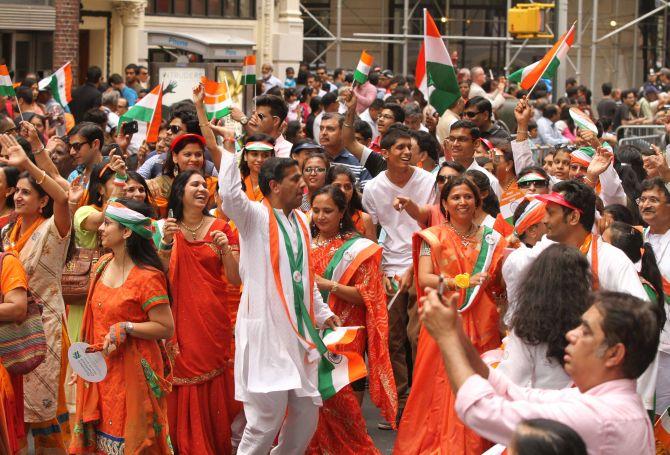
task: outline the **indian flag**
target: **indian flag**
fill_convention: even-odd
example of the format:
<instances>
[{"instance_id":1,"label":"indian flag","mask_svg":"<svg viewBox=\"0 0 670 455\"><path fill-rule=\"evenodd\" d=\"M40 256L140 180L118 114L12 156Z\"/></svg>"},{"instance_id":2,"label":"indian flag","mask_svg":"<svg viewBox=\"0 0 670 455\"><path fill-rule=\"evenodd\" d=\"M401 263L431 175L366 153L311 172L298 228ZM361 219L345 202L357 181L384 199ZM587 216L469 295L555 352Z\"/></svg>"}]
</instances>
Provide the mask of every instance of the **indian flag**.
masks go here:
<instances>
[{"instance_id":1,"label":"indian flag","mask_svg":"<svg viewBox=\"0 0 670 455\"><path fill-rule=\"evenodd\" d=\"M347 385L366 376L367 372L363 358L358 353L350 351L342 350L342 347L352 342L361 327L337 327L335 330L327 329L323 332L323 342L329 351L322 355L318 370L318 376L319 390L323 400L330 398Z\"/></svg>"},{"instance_id":2,"label":"indian flag","mask_svg":"<svg viewBox=\"0 0 670 455\"><path fill-rule=\"evenodd\" d=\"M657 453L668 453L670 450L670 418L667 408L666 410L656 422L654 425L654 433L656 444ZM657 451L662 448L661 452Z\"/></svg>"},{"instance_id":3,"label":"indian flag","mask_svg":"<svg viewBox=\"0 0 670 455\"><path fill-rule=\"evenodd\" d=\"M579 128L590 131L597 135L598 133L598 129L589 116L578 108L573 107L569 109L569 113L571 117L577 126Z\"/></svg>"},{"instance_id":4,"label":"indian flag","mask_svg":"<svg viewBox=\"0 0 670 455\"><path fill-rule=\"evenodd\" d=\"M567 32L563 34L550 50L541 60L523 68L513 73L509 76L509 80L513 82L519 83L522 88L526 90L531 90L541 78L553 78L559 65L566 57L568 52L574 41L575 35L575 23Z\"/></svg>"},{"instance_id":5,"label":"indian flag","mask_svg":"<svg viewBox=\"0 0 670 455\"><path fill-rule=\"evenodd\" d=\"M368 79L369 72L371 67L374 60L373 57L364 50L361 54L358 64L353 76L354 80L360 84L364 84Z\"/></svg>"},{"instance_id":6,"label":"indian flag","mask_svg":"<svg viewBox=\"0 0 670 455\"><path fill-rule=\"evenodd\" d=\"M6 65L0 65L0 95L5 96L15 96L15 92L9 71Z\"/></svg>"},{"instance_id":7,"label":"indian flag","mask_svg":"<svg viewBox=\"0 0 670 455\"><path fill-rule=\"evenodd\" d=\"M41 80L38 85L40 90L43 90L48 87L49 88L54 99L63 107L67 106L72 99L71 93L72 87L72 74L70 61L68 62L50 76Z\"/></svg>"},{"instance_id":8,"label":"indian flag","mask_svg":"<svg viewBox=\"0 0 670 455\"><path fill-rule=\"evenodd\" d=\"M118 128L124 123L134 121L138 121L138 133L133 135L133 142L144 140L150 143L157 141L159 128L162 117L162 98L163 94L162 85L159 84L155 87L143 98L133 106L120 118Z\"/></svg>"},{"instance_id":9,"label":"indian flag","mask_svg":"<svg viewBox=\"0 0 670 455\"><path fill-rule=\"evenodd\" d=\"M256 55L249 55L244 58L243 74L242 81L242 85L254 85L256 82Z\"/></svg>"},{"instance_id":10,"label":"indian flag","mask_svg":"<svg viewBox=\"0 0 670 455\"><path fill-rule=\"evenodd\" d=\"M461 97L456 74L449 54L439 31L433 19L425 8L424 10L424 41L420 54L424 53L425 63L425 74L416 74L417 86L421 87L424 77L426 81L426 87L433 87L429 92L428 101L437 111L440 116Z\"/></svg>"},{"instance_id":11,"label":"indian flag","mask_svg":"<svg viewBox=\"0 0 670 455\"><path fill-rule=\"evenodd\" d=\"M425 47L425 46L422 42L419 54L417 60L415 70L415 80L418 88L424 96L427 101L429 97L428 86L428 81L426 75Z\"/></svg>"},{"instance_id":12,"label":"indian flag","mask_svg":"<svg viewBox=\"0 0 670 455\"><path fill-rule=\"evenodd\" d=\"M232 100L228 94L228 86L225 80L221 83L210 80L203 76L201 79L205 92L205 109L207 117L210 121L213 118L220 119L230 114L232 105Z\"/></svg>"}]
</instances>

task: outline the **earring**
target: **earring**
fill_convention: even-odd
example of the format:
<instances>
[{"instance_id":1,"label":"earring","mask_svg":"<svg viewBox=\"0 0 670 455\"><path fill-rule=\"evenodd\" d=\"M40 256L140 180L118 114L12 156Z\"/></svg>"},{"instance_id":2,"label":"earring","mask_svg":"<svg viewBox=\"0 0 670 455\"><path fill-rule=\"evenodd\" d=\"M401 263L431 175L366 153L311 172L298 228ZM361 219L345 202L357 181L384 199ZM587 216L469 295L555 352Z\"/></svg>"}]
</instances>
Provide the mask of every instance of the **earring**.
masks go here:
<instances>
[{"instance_id":1,"label":"earring","mask_svg":"<svg viewBox=\"0 0 670 455\"><path fill-rule=\"evenodd\" d=\"M173 173L174 177L177 177L179 170L178 172L178 168L176 164L175 165L175 166L173 170Z\"/></svg>"}]
</instances>

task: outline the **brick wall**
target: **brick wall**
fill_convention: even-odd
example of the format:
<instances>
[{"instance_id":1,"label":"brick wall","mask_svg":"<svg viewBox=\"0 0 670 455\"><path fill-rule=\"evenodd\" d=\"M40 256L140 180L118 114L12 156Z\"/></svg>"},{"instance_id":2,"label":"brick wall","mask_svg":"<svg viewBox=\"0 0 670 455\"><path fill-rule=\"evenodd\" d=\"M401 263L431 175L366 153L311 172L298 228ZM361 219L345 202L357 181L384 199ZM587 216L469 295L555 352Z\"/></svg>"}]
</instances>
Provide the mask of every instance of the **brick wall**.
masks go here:
<instances>
[{"instance_id":1,"label":"brick wall","mask_svg":"<svg viewBox=\"0 0 670 455\"><path fill-rule=\"evenodd\" d=\"M79 36L79 12L80 4L79 0L55 0L56 18L56 26L54 34L54 44L53 71L59 68L68 61L71 61L73 82L73 87L78 86L78 72Z\"/></svg>"}]
</instances>

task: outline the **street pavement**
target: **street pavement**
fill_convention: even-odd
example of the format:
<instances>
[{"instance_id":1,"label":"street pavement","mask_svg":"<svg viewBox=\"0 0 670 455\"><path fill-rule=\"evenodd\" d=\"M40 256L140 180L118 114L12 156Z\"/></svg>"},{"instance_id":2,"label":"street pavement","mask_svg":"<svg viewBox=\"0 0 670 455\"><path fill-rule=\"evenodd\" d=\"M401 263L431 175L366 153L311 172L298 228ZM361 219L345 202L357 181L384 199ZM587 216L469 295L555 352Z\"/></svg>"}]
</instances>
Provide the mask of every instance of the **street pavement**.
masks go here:
<instances>
[{"instance_id":1,"label":"street pavement","mask_svg":"<svg viewBox=\"0 0 670 455\"><path fill-rule=\"evenodd\" d=\"M391 455L393 446L397 434L396 431L388 430L378 430L377 425L382 419L379 410L371 403L368 392L366 393L363 403L363 415L367 423L368 432L377 447L383 455Z\"/></svg>"}]
</instances>

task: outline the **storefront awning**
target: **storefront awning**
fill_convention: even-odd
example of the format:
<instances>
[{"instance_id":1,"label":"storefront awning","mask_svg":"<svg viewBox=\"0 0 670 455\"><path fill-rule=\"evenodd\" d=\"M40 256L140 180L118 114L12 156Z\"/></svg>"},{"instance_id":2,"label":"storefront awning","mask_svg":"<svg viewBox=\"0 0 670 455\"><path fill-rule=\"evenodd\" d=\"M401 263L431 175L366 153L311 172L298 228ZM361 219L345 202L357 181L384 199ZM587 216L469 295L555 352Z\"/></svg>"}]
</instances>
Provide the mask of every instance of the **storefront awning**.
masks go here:
<instances>
[{"instance_id":1,"label":"storefront awning","mask_svg":"<svg viewBox=\"0 0 670 455\"><path fill-rule=\"evenodd\" d=\"M244 56L250 53L255 43L250 41L228 35L209 31L200 33L196 32L180 33L151 30L147 30L147 35L148 45L155 46L178 49L199 54L206 60L242 60Z\"/></svg>"}]
</instances>

